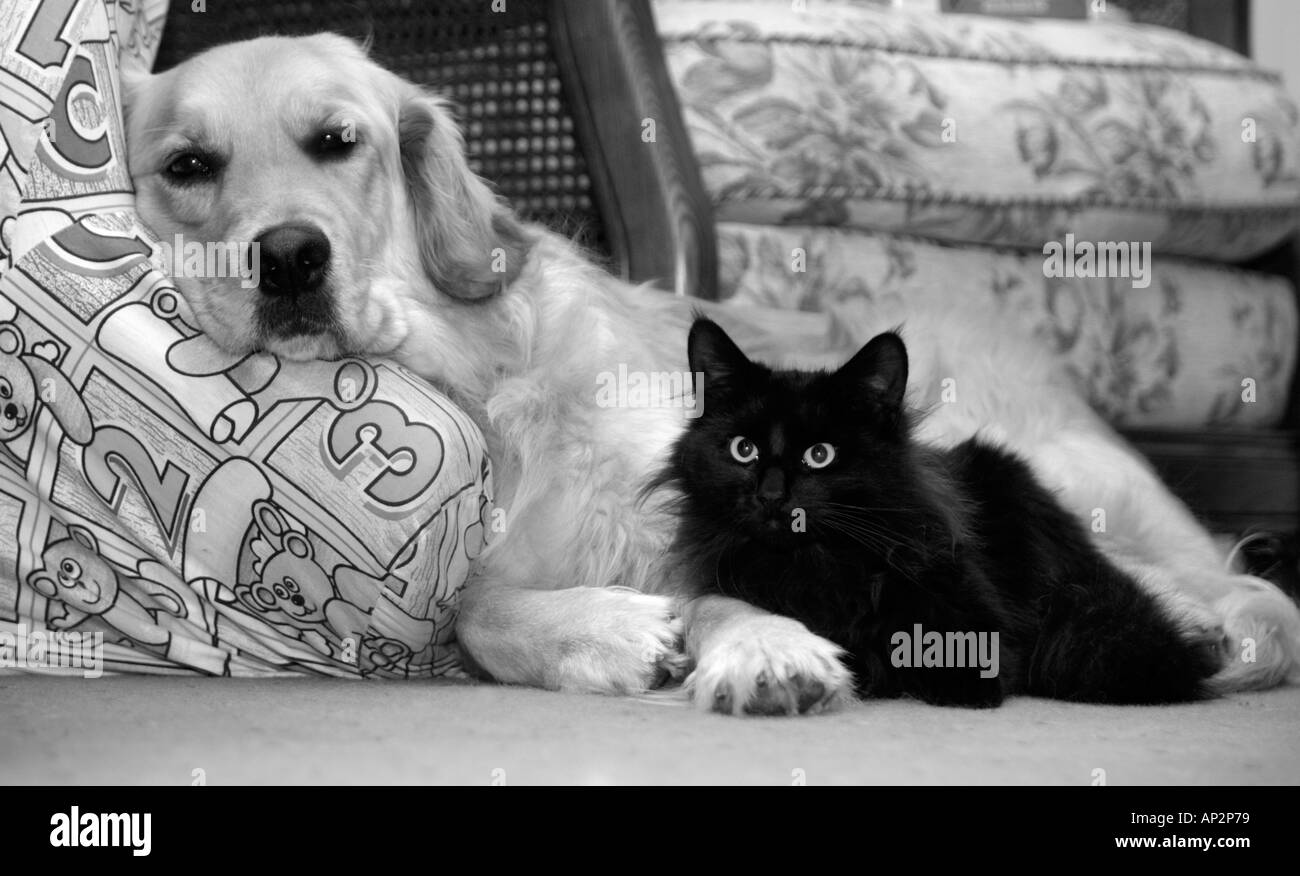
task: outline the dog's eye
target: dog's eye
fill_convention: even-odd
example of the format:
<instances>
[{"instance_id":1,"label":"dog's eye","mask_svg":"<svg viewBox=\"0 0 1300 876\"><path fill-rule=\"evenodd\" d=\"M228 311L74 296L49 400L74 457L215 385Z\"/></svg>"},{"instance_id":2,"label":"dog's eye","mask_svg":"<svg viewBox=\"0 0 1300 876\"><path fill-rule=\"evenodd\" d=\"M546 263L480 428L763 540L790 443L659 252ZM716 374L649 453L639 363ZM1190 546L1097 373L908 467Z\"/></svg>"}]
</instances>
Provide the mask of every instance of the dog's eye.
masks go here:
<instances>
[{"instance_id":1,"label":"dog's eye","mask_svg":"<svg viewBox=\"0 0 1300 876\"><path fill-rule=\"evenodd\" d=\"M12 398L12 390L10 385L7 380L0 379L0 398L7 399Z\"/></svg>"},{"instance_id":2,"label":"dog's eye","mask_svg":"<svg viewBox=\"0 0 1300 876\"><path fill-rule=\"evenodd\" d=\"M213 176L212 165L200 155L195 153L184 153L173 159L167 166L166 175L177 182L187 182L194 181Z\"/></svg>"},{"instance_id":3,"label":"dog's eye","mask_svg":"<svg viewBox=\"0 0 1300 876\"><path fill-rule=\"evenodd\" d=\"M319 157L342 157L352 150L356 143L356 139L348 129L342 130L330 130L320 133L317 137L314 144L314 150Z\"/></svg>"}]
</instances>

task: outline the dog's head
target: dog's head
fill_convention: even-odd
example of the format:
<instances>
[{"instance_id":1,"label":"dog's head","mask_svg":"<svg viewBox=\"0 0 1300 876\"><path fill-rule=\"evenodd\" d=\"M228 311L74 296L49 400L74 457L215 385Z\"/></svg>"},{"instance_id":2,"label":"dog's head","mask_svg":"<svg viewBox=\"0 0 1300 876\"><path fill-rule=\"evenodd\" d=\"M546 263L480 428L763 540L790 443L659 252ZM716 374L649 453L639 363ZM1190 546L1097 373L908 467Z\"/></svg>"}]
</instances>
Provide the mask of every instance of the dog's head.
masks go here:
<instances>
[{"instance_id":1,"label":"dog's head","mask_svg":"<svg viewBox=\"0 0 1300 876\"><path fill-rule=\"evenodd\" d=\"M171 261L167 267L206 334L233 353L264 350L294 359L329 358L344 352L388 352L404 341L406 298L417 295L425 306L483 299L509 285L521 269L528 247L525 231L466 162L463 140L443 100L372 63L358 44L332 33L298 38L268 37L217 47L159 75L127 70L123 74L130 170L137 186L140 213L161 237Z\"/></svg>"}]
</instances>

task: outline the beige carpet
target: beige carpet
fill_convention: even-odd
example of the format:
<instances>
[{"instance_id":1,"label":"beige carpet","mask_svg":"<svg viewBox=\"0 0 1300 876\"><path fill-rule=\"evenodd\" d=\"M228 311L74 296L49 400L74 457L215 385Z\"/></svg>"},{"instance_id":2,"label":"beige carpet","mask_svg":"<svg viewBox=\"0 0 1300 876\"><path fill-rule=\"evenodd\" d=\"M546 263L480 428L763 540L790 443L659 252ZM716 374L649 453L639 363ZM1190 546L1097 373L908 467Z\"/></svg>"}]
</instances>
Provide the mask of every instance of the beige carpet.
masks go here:
<instances>
[{"instance_id":1,"label":"beige carpet","mask_svg":"<svg viewBox=\"0 0 1300 876\"><path fill-rule=\"evenodd\" d=\"M672 697L614 698L475 685L314 680L247 681L128 677L95 680L0 676L0 784L98 783L190 784L197 769L210 785L253 783L405 783L536 784L668 783L833 784L1090 784L1100 768L1108 784L1300 784L1300 688L1295 687L1187 706L1139 708L1085 706L1020 698L995 711L948 710L910 702L881 702L854 706L837 714L801 719L736 719L697 713Z\"/></svg>"}]
</instances>

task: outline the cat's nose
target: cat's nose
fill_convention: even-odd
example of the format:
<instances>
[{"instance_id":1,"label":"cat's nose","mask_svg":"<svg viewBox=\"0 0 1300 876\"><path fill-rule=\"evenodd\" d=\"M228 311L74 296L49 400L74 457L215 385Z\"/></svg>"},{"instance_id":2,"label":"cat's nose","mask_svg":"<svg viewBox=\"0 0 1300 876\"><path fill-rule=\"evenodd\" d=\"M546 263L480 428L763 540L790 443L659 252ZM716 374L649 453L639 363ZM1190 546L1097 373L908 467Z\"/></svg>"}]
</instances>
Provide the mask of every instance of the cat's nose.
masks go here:
<instances>
[{"instance_id":1,"label":"cat's nose","mask_svg":"<svg viewBox=\"0 0 1300 876\"><path fill-rule=\"evenodd\" d=\"M758 493L759 497L766 504L772 504L784 500L786 493L785 477L781 469L774 467L767 469L760 482Z\"/></svg>"}]
</instances>

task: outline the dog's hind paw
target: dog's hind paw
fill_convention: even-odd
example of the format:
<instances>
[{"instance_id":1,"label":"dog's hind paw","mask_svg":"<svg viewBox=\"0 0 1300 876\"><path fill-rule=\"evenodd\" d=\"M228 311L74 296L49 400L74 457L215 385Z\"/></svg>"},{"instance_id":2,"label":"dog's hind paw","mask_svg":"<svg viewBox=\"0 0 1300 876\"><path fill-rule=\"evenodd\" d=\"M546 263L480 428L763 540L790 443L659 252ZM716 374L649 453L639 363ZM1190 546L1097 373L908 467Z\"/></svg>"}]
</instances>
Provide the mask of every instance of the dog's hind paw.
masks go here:
<instances>
[{"instance_id":1,"label":"dog's hind paw","mask_svg":"<svg viewBox=\"0 0 1300 876\"><path fill-rule=\"evenodd\" d=\"M1285 682L1300 680L1300 608L1275 585L1261 579L1241 574L1238 587L1215 603L1214 610L1222 618L1228 659L1220 673L1211 680L1212 687L1221 692L1270 688Z\"/></svg>"},{"instance_id":2,"label":"dog's hind paw","mask_svg":"<svg viewBox=\"0 0 1300 876\"><path fill-rule=\"evenodd\" d=\"M812 714L830 709L851 697L852 677L841 661L842 648L808 630L802 623L783 616L763 615L743 618L721 630L700 655L698 665L685 684L697 708L729 714L783 715Z\"/></svg>"}]
</instances>

